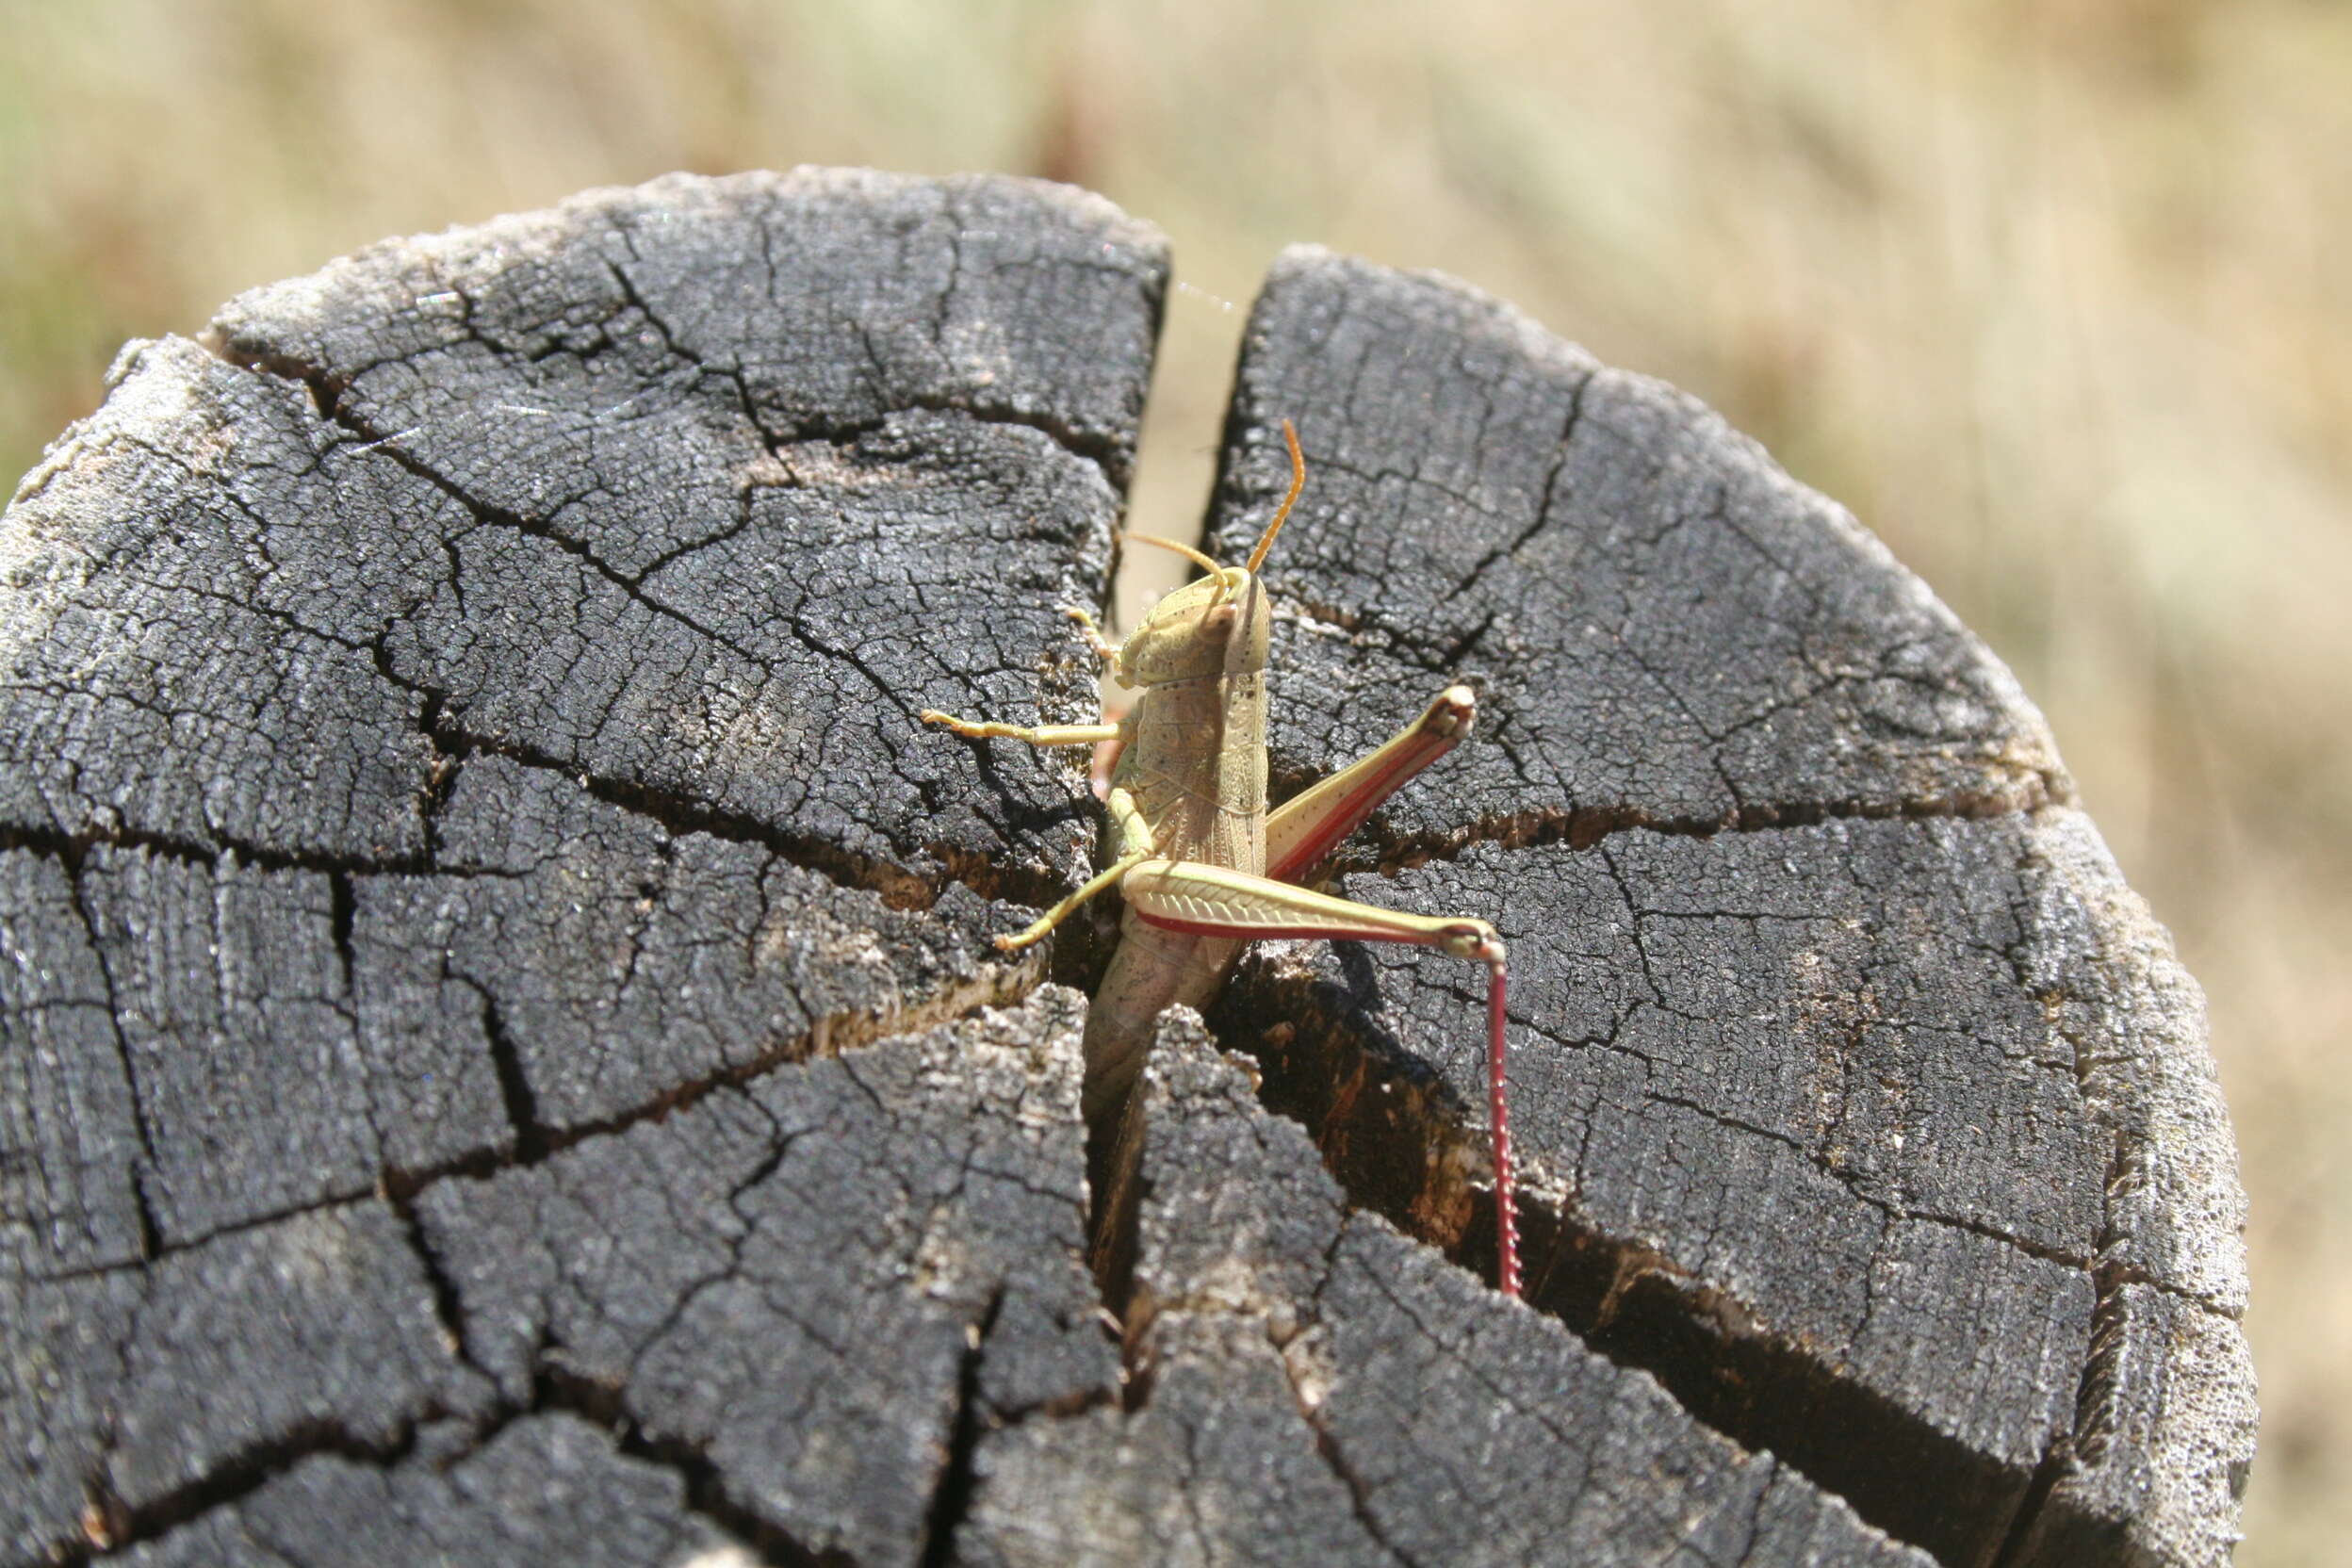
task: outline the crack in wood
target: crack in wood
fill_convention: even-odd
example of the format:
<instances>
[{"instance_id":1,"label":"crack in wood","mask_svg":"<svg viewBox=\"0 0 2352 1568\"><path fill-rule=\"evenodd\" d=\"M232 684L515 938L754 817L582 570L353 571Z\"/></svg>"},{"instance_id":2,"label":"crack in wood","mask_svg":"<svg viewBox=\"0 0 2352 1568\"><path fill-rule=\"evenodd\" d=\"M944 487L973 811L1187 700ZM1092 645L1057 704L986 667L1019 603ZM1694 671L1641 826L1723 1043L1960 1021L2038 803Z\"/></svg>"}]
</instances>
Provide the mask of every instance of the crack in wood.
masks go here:
<instances>
[{"instance_id":1,"label":"crack in wood","mask_svg":"<svg viewBox=\"0 0 2352 1568\"><path fill-rule=\"evenodd\" d=\"M991 1293L978 1319L968 1328L968 1344L958 1364L956 1400L946 1455L925 1515L924 1538L919 1560L922 1568L944 1568L954 1560L954 1537L969 1507L975 1483L974 1455L990 1424L984 1413L979 1380L982 1361L1005 1297L1001 1282Z\"/></svg>"},{"instance_id":2,"label":"crack in wood","mask_svg":"<svg viewBox=\"0 0 2352 1568\"><path fill-rule=\"evenodd\" d=\"M1640 830L1693 840L1813 826L1835 821L1983 821L2010 816L2034 816L2072 800L2064 777L2040 769L2020 772L2020 793L1972 792L1936 797L1883 801L1854 800L1751 803L1718 817L1664 817L1634 805L1577 807L1483 816L1443 834L1400 835L1385 831L1378 814L1359 832L1372 842L1353 852L1344 848L1317 871L1314 880L1368 872L1389 876L1431 861L1452 860L1481 843L1514 850L1564 843L1573 850L1592 849L1614 835ZM1276 805L1318 782L1320 774L1284 774Z\"/></svg>"},{"instance_id":3,"label":"crack in wood","mask_svg":"<svg viewBox=\"0 0 2352 1568\"><path fill-rule=\"evenodd\" d=\"M1745 1306L1650 1247L1592 1229L1536 1194L1521 1193L1520 1215L1528 1305L1560 1320L1584 1344L1614 1364L1652 1375L1692 1418L1751 1454L1768 1450L1893 1538L1957 1561L1947 1515L1955 1500L2004 1494L1996 1466L1758 1321ZM1494 1271L1493 1209L1479 1190L1480 1139L1433 1079L1409 1071L1317 1003L1309 985L1259 978L1233 985L1206 1020L1218 1042L1257 1061L1265 1107L1303 1124L1353 1207L1372 1210L1485 1281ZM2001 1527L2007 1513L1977 1527Z\"/></svg>"},{"instance_id":4,"label":"crack in wood","mask_svg":"<svg viewBox=\"0 0 2352 1568\"><path fill-rule=\"evenodd\" d=\"M839 1553L812 1553L753 1506L731 1494L721 1468L700 1447L681 1439L652 1434L627 1414L619 1391L570 1375L541 1355L529 1407L510 1413L506 1419L555 1411L566 1411L608 1430L619 1453L675 1473L683 1480L687 1509L703 1516L750 1550L766 1568L847 1568L847 1560ZM477 1442L487 1442L487 1431Z\"/></svg>"},{"instance_id":5,"label":"crack in wood","mask_svg":"<svg viewBox=\"0 0 2352 1568\"><path fill-rule=\"evenodd\" d=\"M372 1442L326 1418L309 1419L228 1456L204 1473L135 1510L98 1480L93 1481L83 1543L60 1544L52 1550L51 1561L64 1568L78 1568L161 1536L209 1512L237 1504L307 1459L329 1454L384 1469L399 1463L414 1452L419 1429L450 1413L436 1407L399 1424L387 1441Z\"/></svg>"}]
</instances>

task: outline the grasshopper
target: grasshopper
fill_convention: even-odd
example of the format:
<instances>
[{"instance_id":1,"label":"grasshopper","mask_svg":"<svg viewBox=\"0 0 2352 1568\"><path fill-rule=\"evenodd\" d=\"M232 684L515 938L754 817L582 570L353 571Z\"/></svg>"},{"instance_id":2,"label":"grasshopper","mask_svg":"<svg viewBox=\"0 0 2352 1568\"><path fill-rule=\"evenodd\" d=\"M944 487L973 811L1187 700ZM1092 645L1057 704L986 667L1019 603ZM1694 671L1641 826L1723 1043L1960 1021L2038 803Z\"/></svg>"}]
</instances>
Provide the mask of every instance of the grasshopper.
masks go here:
<instances>
[{"instance_id":1,"label":"grasshopper","mask_svg":"<svg viewBox=\"0 0 2352 1568\"><path fill-rule=\"evenodd\" d=\"M1168 594L1122 644L1112 645L1085 608L1066 609L1120 687L1138 694L1118 723L1022 727L923 710L921 718L972 739L1006 739L1040 747L1120 744L1103 804L1118 839L1111 864L1022 931L996 939L1008 953L1038 941L1087 900L1116 885L1125 900L1120 939L1090 1009L1084 1037L1084 1110L1089 1127L1106 1126L1131 1094L1161 1011L1179 1003L1200 1008L1215 995L1242 942L1259 939L1311 938L1414 943L1488 966L1489 1075L1500 1290L1518 1296L1517 1231L1505 1091L1505 949L1492 925L1474 917L1426 918L1337 898L1298 883L1391 793L1457 744L1475 721L1475 693L1454 684L1391 741L1270 812L1266 809L1266 692L1271 610L1258 571L1304 487L1305 465L1294 427L1283 423L1293 474L1287 495L1243 567L1224 566L1189 547L1136 533L1126 537L1186 556L1209 573Z\"/></svg>"}]
</instances>

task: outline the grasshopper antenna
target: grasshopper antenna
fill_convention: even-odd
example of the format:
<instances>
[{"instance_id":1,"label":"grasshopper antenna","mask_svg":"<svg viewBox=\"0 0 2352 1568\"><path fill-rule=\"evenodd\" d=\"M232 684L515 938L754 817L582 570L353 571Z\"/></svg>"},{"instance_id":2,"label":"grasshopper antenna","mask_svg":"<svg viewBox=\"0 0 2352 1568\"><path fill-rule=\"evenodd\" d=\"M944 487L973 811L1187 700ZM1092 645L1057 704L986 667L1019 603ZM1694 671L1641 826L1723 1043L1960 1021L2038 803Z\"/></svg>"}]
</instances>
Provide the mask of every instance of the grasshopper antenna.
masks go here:
<instances>
[{"instance_id":1,"label":"grasshopper antenna","mask_svg":"<svg viewBox=\"0 0 2352 1568\"><path fill-rule=\"evenodd\" d=\"M1188 546L1158 536L1127 531L1121 537L1128 542L1152 546L1180 554L1202 567L1218 580L1221 588L1230 590L1231 582L1227 569L1202 552Z\"/></svg>"},{"instance_id":2,"label":"grasshopper antenna","mask_svg":"<svg viewBox=\"0 0 2352 1568\"><path fill-rule=\"evenodd\" d=\"M1305 469L1301 449L1292 422L1286 418L1282 421L1282 431L1291 462L1292 475L1289 490L1280 508L1248 560L1246 569L1253 576L1257 573L1276 536L1284 524L1303 488Z\"/></svg>"},{"instance_id":3,"label":"grasshopper antenna","mask_svg":"<svg viewBox=\"0 0 2352 1568\"><path fill-rule=\"evenodd\" d=\"M1250 556L1245 570L1254 576L1292 510L1304 485L1305 470L1302 453L1292 421L1285 419L1282 425L1291 462L1292 477L1289 490L1271 522ZM1121 536L1129 542L1152 546L1184 556L1217 579L1222 591L1231 591L1234 580L1231 571L1200 550L1167 538L1130 531Z\"/></svg>"}]
</instances>

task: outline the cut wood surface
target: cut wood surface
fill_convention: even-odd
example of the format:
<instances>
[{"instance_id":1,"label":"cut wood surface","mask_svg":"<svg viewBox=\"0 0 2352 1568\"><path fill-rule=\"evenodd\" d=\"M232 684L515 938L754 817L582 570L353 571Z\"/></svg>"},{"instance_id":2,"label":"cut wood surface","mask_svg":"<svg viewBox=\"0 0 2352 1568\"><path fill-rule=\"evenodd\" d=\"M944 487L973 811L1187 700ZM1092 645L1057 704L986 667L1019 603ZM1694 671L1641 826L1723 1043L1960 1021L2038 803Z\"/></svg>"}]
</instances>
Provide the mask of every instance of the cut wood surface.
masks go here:
<instances>
[{"instance_id":1,"label":"cut wood surface","mask_svg":"<svg viewBox=\"0 0 2352 1568\"><path fill-rule=\"evenodd\" d=\"M1310 482L1274 556L1273 779L1287 793L1383 739L1452 678L1479 687L1479 728L1340 853L1335 886L1367 902L1491 918L1507 939L1529 1300L1493 1292L1479 989L1463 967L1341 943L1254 949L1207 1019L1170 1015L1143 1085L1127 1274L1093 1279L1077 1039L1105 927L1080 920L1043 955L991 947L1090 871L1097 818L1071 759L925 730L924 707L1031 722L1088 716L1096 664L1060 608L1103 602L1168 266L1163 239L1095 197L1030 182L802 171L589 193L551 211L384 246L231 302L204 335L126 349L103 408L56 445L0 522L0 1547L27 1563L2212 1562L2227 1558L2253 1439L2239 1190L2197 990L2080 809L2046 729L2005 669L1859 526L1681 393L1610 368L1462 286L1299 249L1280 261L1250 321L1209 539L1230 560L1280 499L1282 417L1298 424Z\"/></svg>"}]
</instances>

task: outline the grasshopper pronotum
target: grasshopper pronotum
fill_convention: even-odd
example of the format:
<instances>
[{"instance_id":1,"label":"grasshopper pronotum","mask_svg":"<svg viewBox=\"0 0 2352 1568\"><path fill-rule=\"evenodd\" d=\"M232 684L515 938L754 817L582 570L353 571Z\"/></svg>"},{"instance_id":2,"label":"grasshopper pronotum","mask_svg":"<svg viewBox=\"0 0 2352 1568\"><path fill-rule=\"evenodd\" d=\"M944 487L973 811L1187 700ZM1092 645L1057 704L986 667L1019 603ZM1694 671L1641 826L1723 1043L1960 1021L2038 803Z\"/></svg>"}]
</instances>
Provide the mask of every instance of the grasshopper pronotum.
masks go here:
<instances>
[{"instance_id":1,"label":"grasshopper pronotum","mask_svg":"<svg viewBox=\"0 0 2352 1568\"><path fill-rule=\"evenodd\" d=\"M1519 1294L1516 1223L1504 1077L1505 949L1490 923L1472 918L1428 918L1340 899L1296 884L1396 789L1460 742L1476 717L1471 689L1452 685L1396 737L1271 812L1266 809L1266 693L1271 611L1257 572L1303 487L1305 467L1294 428L1283 422L1293 476L1288 494L1243 567L1226 567L1190 547L1139 534L1128 538L1183 553L1210 573L1165 596L1122 645L1110 645L1086 609L1069 609L1120 686L1140 691L1119 723L1027 727L962 720L930 710L921 716L970 738L1004 738L1041 747L1122 743L1104 804L1119 839L1113 863L1021 933L997 939L1007 952L1039 940L1086 899L1116 884L1126 901L1120 941L1091 1006L1085 1035L1084 1112L1091 1127L1118 1109L1133 1087L1161 1012L1178 1002L1200 1007L1214 995L1242 941L1269 938L1321 938L1420 944L1489 967L1489 1072L1501 1291Z\"/></svg>"}]
</instances>

